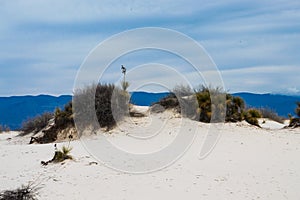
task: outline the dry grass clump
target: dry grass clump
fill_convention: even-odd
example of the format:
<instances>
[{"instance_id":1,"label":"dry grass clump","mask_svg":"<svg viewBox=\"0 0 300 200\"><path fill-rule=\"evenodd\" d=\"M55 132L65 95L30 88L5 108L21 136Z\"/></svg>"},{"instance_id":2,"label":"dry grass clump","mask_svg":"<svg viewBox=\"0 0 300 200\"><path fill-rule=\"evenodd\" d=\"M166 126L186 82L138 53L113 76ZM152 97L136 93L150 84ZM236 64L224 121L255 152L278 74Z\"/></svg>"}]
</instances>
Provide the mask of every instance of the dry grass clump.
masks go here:
<instances>
[{"instance_id":1,"label":"dry grass clump","mask_svg":"<svg viewBox=\"0 0 300 200\"><path fill-rule=\"evenodd\" d=\"M126 90L128 86L128 83L123 83L126 85L122 85L123 89L121 89L112 84L95 84L76 91L74 95L73 102L76 106L76 110L74 112L76 119L77 125L83 129L87 126L98 126L90 123L97 121L100 127L105 127L109 129L113 128L116 124L117 121L122 119L128 112L129 100L129 94ZM96 116L93 114L95 113L91 111L96 111ZM94 103L90 103L94 101Z\"/></svg>"},{"instance_id":2,"label":"dry grass clump","mask_svg":"<svg viewBox=\"0 0 300 200\"><path fill-rule=\"evenodd\" d=\"M27 121L23 122L21 129L22 132L21 135L26 135L33 132L33 133L37 133L38 132L47 126L49 122L53 117L53 114L48 112L46 112L33 118L28 119Z\"/></svg>"},{"instance_id":3,"label":"dry grass clump","mask_svg":"<svg viewBox=\"0 0 300 200\"><path fill-rule=\"evenodd\" d=\"M284 123L284 118L279 116L276 112L276 111L273 110L269 108L260 108L259 110L263 118L267 118L280 123Z\"/></svg>"},{"instance_id":4,"label":"dry grass clump","mask_svg":"<svg viewBox=\"0 0 300 200\"><path fill-rule=\"evenodd\" d=\"M23 186L14 190L6 190L1 192L0 195L0 200L37 200L37 196L38 194L37 192L38 188L33 187L30 185L26 185L28 186Z\"/></svg>"}]
</instances>

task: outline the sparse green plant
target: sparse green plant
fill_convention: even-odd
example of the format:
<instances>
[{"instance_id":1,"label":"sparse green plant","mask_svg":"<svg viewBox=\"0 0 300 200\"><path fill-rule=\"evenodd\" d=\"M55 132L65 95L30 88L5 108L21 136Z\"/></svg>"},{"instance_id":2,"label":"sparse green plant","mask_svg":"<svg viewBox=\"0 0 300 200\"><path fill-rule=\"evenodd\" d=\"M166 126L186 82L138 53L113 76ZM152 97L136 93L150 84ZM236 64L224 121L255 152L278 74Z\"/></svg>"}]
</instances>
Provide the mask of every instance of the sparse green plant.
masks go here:
<instances>
[{"instance_id":1,"label":"sparse green plant","mask_svg":"<svg viewBox=\"0 0 300 200\"><path fill-rule=\"evenodd\" d=\"M41 161L41 164L44 165L48 165L50 163L56 163L63 162L63 161L68 159L73 160L73 158L70 154L71 150L72 152L72 147L70 147L70 143L73 138L73 136L71 135L69 135L69 139L68 146L63 145L61 149L57 149L57 145L56 144L54 145L55 149L54 155L52 159L48 161Z\"/></svg>"},{"instance_id":2,"label":"sparse green plant","mask_svg":"<svg viewBox=\"0 0 300 200\"><path fill-rule=\"evenodd\" d=\"M61 162L65 160L70 159L72 160L73 158L70 154L70 153L72 149L72 147L69 147L63 146L61 150L59 150L55 151L55 154L52 160L52 162L56 163Z\"/></svg>"}]
</instances>

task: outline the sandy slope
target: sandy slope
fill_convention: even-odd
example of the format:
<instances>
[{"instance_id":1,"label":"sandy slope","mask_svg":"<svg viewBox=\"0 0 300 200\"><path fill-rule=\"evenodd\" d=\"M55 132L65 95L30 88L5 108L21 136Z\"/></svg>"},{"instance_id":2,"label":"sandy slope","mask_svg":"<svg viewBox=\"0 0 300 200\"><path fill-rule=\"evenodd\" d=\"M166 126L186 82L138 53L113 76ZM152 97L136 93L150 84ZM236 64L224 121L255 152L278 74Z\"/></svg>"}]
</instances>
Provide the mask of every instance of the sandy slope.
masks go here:
<instances>
[{"instance_id":1,"label":"sandy slope","mask_svg":"<svg viewBox=\"0 0 300 200\"><path fill-rule=\"evenodd\" d=\"M300 198L300 129L285 129L281 130L263 129L252 127L243 122L235 124L228 123L223 126L221 138L210 155L203 160L199 159L200 148L209 128L208 124L190 121L188 125L198 127L197 136L192 146L179 160L169 167L156 172L141 175L127 174L108 168L92 157L83 147L80 141L74 141L70 144L73 148L72 153L76 161L67 161L62 164L51 164L47 166L41 166L39 161L51 159L53 151L53 144L39 145L27 145L28 139L15 137L16 133L0 134L0 180L1 190L15 188L32 181L41 188L39 192L39 199L138 199L218 199L296 199ZM171 113L166 112L162 114L157 114L147 118L136 118L130 123L123 123L106 136L113 144L133 152L149 152L155 149L162 148L176 136L176 132L180 126L180 118ZM151 142L144 140L134 141L133 137L152 137ZM164 125L160 134L153 136L153 132L160 127L159 121ZM157 124L157 126L149 126L149 124ZM97 140L97 136L93 136L93 140ZM59 143L59 147L65 143ZM92 162L97 161L98 165Z\"/></svg>"}]
</instances>

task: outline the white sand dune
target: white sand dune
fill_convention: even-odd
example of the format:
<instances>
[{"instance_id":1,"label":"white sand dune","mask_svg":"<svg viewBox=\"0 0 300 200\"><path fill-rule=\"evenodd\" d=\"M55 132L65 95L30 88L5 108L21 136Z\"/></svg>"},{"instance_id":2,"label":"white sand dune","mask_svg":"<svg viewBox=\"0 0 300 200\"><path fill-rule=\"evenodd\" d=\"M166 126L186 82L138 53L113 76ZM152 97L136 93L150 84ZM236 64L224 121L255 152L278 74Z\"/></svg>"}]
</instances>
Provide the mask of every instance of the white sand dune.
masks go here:
<instances>
[{"instance_id":1,"label":"white sand dune","mask_svg":"<svg viewBox=\"0 0 300 200\"><path fill-rule=\"evenodd\" d=\"M289 124L281 123L268 119L264 118L262 118L257 121L259 121L259 125L263 128L268 129L281 129L288 125Z\"/></svg>"},{"instance_id":2,"label":"white sand dune","mask_svg":"<svg viewBox=\"0 0 300 200\"><path fill-rule=\"evenodd\" d=\"M277 130L256 128L245 123L226 123L222 128L221 137L211 154L203 160L199 159L200 148L210 125L193 121L189 121L186 126L196 126L198 129L196 138L190 149L178 160L170 166L156 172L136 175L136 174L125 173L110 169L94 158L87 152L80 141L70 142L73 149L71 153L75 159L74 161L66 161L61 164L51 164L42 167L39 161L52 159L54 149L53 144L39 145L41 144L28 145L29 137L15 137L17 133L5 134L0 134L0 190L13 189L31 181L40 187L39 194L39 199L102 199L121 199L137 200L170 199L174 200L181 199L266 199L279 200L283 199L298 200L300 196L300 129L283 129ZM180 118L169 112L165 112L141 118L128 119L124 122L120 123L118 127L106 134L107 138L115 145L130 152L140 151L145 153L162 148L174 139L180 126ZM147 140L134 141L135 137L145 137ZM150 135L159 130L161 134ZM66 143L58 143L59 148ZM92 140L97 140L98 136L94 136ZM149 126L154 123L158 126Z\"/></svg>"}]
</instances>

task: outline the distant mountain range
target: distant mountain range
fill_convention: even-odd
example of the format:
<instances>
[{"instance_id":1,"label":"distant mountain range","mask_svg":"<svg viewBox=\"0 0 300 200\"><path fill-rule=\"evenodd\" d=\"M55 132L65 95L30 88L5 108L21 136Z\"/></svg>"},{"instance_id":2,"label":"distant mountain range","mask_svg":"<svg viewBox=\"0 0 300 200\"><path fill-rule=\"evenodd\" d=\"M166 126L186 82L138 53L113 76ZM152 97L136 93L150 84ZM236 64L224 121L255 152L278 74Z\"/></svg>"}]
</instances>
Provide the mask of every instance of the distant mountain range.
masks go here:
<instances>
[{"instance_id":1,"label":"distant mountain range","mask_svg":"<svg viewBox=\"0 0 300 200\"><path fill-rule=\"evenodd\" d=\"M0 125L7 125L13 130L17 129L21 127L23 121L45 112L53 112L57 107L62 108L67 103L72 100L72 95L63 95L58 97L47 95L40 95L38 96L20 96L4 97L0 97ZM296 106L295 102L300 101L300 96L289 96L273 94L263 94L241 93L235 93L232 95L242 97L245 101L248 107L267 107L274 110L281 116L286 117L289 113L293 114ZM145 106L151 105L169 94L168 92L160 93L134 92L131 95L131 103L138 105Z\"/></svg>"},{"instance_id":2,"label":"distant mountain range","mask_svg":"<svg viewBox=\"0 0 300 200\"><path fill-rule=\"evenodd\" d=\"M300 96L291 96L276 94L263 94L243 93L235 93L232 95L237 96L239 96L245 100L247 108L248 107L252 107L259 108L263 107L264 108L269 108L277 112L279 116L285 117L287 118L289 113L290 114L294 115L294 113L296 106L296 102L300 102Z\"/></svg>"},{"instance_id":3,"label":"distant mountain range","mask_svg":"<svg viewBox=\"0 0 300 200\"><path fill-rule=\"evenodd\" d=\"M23 121L36 116L45 112L52 112L58 107L62 108L62 107L73 98L69 95L65 95L57 97L48 95L40 95L38 96L20 96L4 97L0 97L0 125L7 125L13 130L17 129L21 127Z\"/></svg>"}]
</instances>

